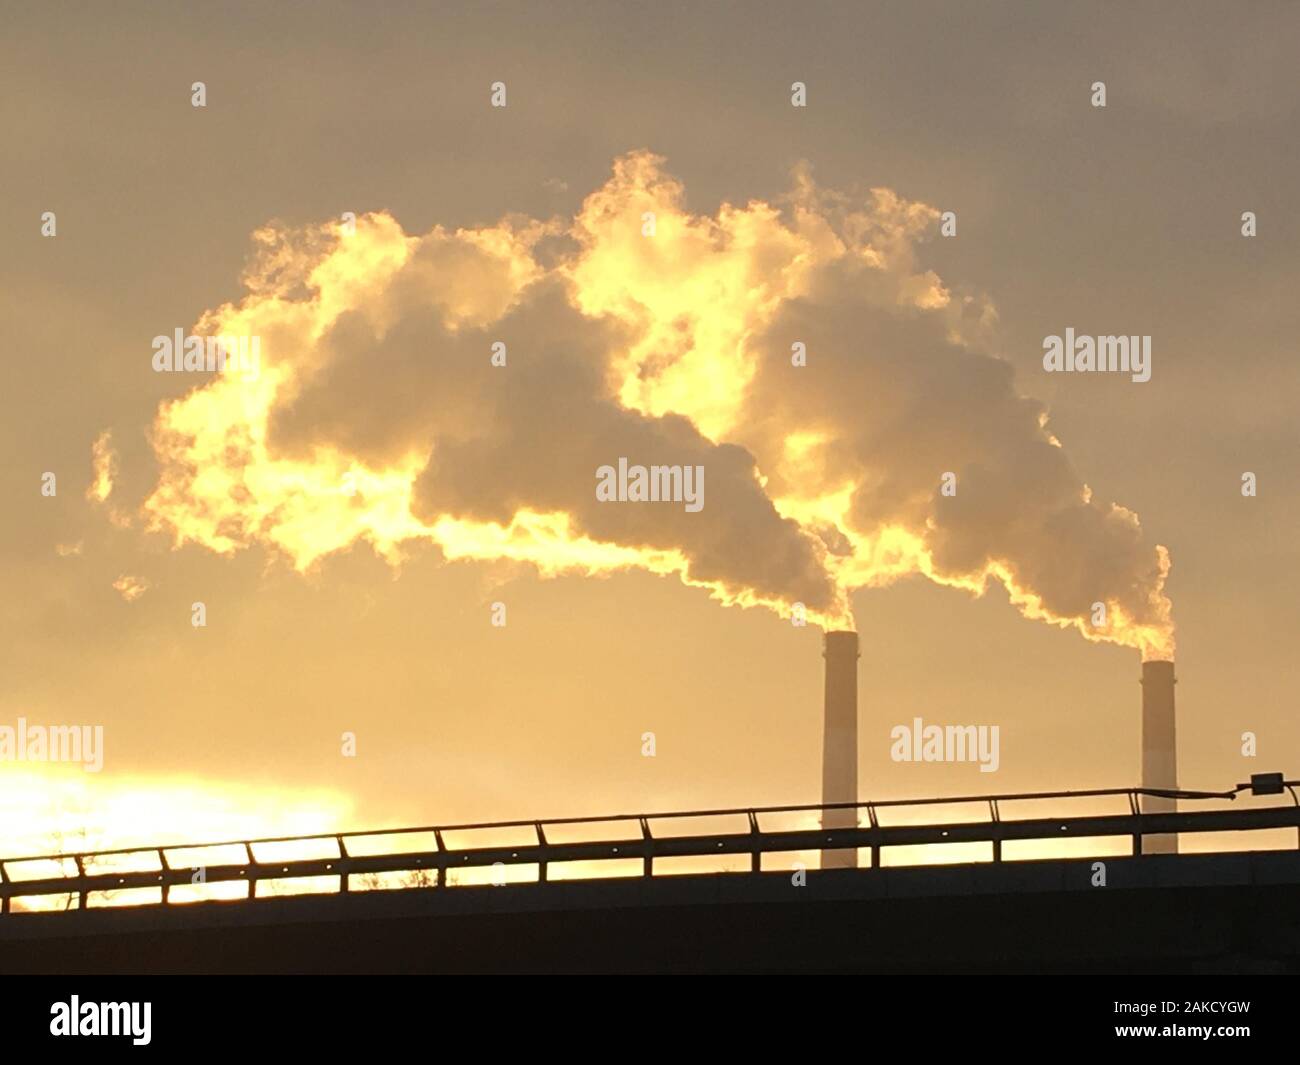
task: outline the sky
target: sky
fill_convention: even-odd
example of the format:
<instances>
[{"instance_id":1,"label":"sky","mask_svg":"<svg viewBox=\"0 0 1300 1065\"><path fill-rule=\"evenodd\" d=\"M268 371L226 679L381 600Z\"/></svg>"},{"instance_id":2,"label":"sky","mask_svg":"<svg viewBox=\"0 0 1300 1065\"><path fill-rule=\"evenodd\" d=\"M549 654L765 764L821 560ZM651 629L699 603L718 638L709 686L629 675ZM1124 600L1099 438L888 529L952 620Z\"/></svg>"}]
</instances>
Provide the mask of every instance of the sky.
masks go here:
<instances>
[{"instance_id":1,"label":"sky","mask_svg":"<svg viewBox=\"0 0 1300 1065\"><path fill-rule=\"evenodd\" d=\"M1293 77L1300 19L1288 4L708 4L210 4L5 5L0 55L0 313L9 354L1 362L0 723L103 726L103 768L0 761L0 853L418 824L813 802L820 788L822 625L861 634L859 779L862 799L1130 786L1138 783L1141 657L1177 659L1179 783L1217 791L1264 770L1296 774L1297 370L1300 107ZM1000 727L1000 766L893 761L890 730L914 720ZM704 468L704 507L598 500L598 467L620 459ZM1120 373L1046 373L1043 340L1066 333L1151 337L1151 380ZM260 338L258 374L154 371L155 340L176 332Z\"/></svg>"}]
</instances>

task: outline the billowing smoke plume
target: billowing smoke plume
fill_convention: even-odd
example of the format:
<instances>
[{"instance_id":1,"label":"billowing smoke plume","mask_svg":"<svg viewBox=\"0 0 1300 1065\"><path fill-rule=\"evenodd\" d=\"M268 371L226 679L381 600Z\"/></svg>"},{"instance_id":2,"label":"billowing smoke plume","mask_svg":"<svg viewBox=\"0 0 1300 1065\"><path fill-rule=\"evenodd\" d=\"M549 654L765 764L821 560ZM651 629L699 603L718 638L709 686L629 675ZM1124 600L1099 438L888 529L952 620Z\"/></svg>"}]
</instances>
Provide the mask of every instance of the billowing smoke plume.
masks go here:
<instances>
[{"instance_id":1,"label":"billowing smoke plume","mask_svg":"<svg viewBox=\"0 0 1300 1065\"><path fill-rule=\"evenodd\" d=\"M1167 552L1146 542L1133 512L1094 500L1051 433L1041 404L1016 394L1010 364L985 354L997 317L986 300L953 292L916 262L917 243L935 229L937 212L878 188L863 202L820 190L801 172L785 201L722 207L714 218L690 214L657 157L638 152L615 161L614 173L571 221L506 218L491 228L408 236L387 213L367 215L354 226L259 230L243 301L205 314L197 333L261 337L260 373L222 373L160 410L153 432L161 480L145 507L153 527L225 554L258 542L283 553L301 569L362 539L395 563L414 542L434 543L447 558L525 560L544 572L606 573L630 567L676 575L727 603L789 611L798 602L821 624L847 624L849 592L915 573L978 593L999 581L1024 614L1161 657L1172 653ZM704 468L704 506L599 502L596 470L627 462Z\"/></svg>"}]
</instances>

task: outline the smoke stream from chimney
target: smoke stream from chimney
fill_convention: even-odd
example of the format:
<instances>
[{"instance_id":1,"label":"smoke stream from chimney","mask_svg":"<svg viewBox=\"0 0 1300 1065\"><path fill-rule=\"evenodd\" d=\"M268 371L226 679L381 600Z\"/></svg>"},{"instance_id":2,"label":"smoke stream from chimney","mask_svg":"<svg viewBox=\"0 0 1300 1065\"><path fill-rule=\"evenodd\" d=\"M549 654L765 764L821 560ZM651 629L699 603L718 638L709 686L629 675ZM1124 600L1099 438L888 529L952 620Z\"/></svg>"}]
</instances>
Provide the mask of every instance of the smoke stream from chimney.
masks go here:
<instances>
[{"instance_id":1,"label":"smoke stream from chimney","mask_svg":"<svg viewBox=\"0 0 1300 1065\"><path fill-rule=\"evenodd\" d=\"M1133 511L1096 500L1049 429L1043 405L1016 392L1011 365L996 356L997 314L984 296L952 288L918 264L919 247L937 225L938 211L879 188L855 197L818 188L804 168L781 203L723 204L714 215L692 214L657 156L641 151L616 159L612 176L571 219L506 218L495 225L408 235L387 212L361 216L351 228L269 226L257 232L243 299L205 313L195 334L261 337L261 373L218 375L159 407L152 432L159 482L142 506L150 528L224 554L261 544L303 571L362 540L395 565L424 543L448 558L529 563L544 575L641 569L675 576L726 604L796 611L828 629L851 627L850 594L915 574L978 595L999 584L1021 614L1160 659L1174 654L1166 549L1148 541ZM594 471L621 458L704 468L708 485L703 509L597 500Z\"/></svg>"}]
</instances>

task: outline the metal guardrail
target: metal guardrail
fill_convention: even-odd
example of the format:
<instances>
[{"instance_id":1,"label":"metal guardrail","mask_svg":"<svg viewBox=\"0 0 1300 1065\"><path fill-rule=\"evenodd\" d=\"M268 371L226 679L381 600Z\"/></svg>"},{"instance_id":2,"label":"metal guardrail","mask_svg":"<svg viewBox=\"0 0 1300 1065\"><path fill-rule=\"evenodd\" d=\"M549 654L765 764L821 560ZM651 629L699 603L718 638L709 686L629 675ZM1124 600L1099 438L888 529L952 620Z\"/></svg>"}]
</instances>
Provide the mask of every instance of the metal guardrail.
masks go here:
<instances>
[{"instance_id":1,"label":"metal guardrail","mask_svg":"<svg viewBox=\"0 0 1300 1065\"><path fill-rule=\"evenodd\" d=\"M560 862L641 859L643 877L653 877L655 858L749 854L751 872L760 873L762 854L794 851L871 848L873 869L880 868L881 851L888 847L928 844L989 842L994 862L1001 862L1004 841L1131 836L1133 855L1142 855L1144 836L1295 827L1300 847L1300 782L1276 773L1253 775L1251 781L1224 792L1148 789L1109 789L725 809L450 825L145 847L0 859L0 912L9 914L13 898L76 895L83 910L91 894L157 887L166 905L173 887L195 883L195 874L202 869L202 883L247 882L249 899L257 898L258 883L316 877L339 878L338 893L349 893L349 877L368 874L416 873L434 877L430 887L447 887L449 871L503 865L537 865L539 882L546 882L548 866ZM1002 820L999 803L1109 797L1127 797L1129 813ZM1257 796L1289 793L1293 804L1256 809L1150 813L1139 808L1142 797L1182 800L1231 800L1246 790ZM990 816L984 821L888 826L880 824L879 811L893 808L985 804ZM858 810L857 827L763 830L759 819L779 814ZM708 817L746 817L748 832L653 836L649 822ZM636 821L640 838L560 843L548 841L546 831L564 826L611 824ZM446 835L455 832L528 828L536 834L536 842L522 845L456 848L447 845ZM357 855L348 853L349 840L406 836L432 834L437 850ZM253 851L261 845L330 842L337 846L337 856L262 862ZM174 865L169 852L209 850L242 846L247 861L217 865ZM10 867L26 862L73 862L78 875L35 879L13 879ZM86 866L124 855L156 856L158 869L89 873Z\"/></svg>"}]
</instances>

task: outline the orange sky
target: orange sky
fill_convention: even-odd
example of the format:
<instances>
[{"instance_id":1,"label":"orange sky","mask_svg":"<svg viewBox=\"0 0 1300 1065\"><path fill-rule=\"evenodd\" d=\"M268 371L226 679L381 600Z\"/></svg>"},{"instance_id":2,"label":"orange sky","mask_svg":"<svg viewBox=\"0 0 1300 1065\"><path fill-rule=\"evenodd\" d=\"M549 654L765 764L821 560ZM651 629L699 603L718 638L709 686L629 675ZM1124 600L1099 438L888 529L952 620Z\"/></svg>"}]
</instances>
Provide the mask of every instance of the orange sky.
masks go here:
<instances>
[{"instance_id":1,"label":"orange sky","mask_svg":"<svg viewBox=\"0 0 1300 1065\"><path fill-rule=\"evenodd\" d=\"M1265 10L1169 23L1155 12L968 17L893 10L848 34L839 15L792 16L777 5L691 12L680 33L637 11L547 19L522 7L502 21L466 7L451 34L414 9L374 20L332 5L262 12L254 39L214 13L21 13L0 48L18 92L6 94L0 305L12 352L0 365L5 516L0 528L0 721L104 726L104 770L0 763L0 852L256 835L400 824L813 801L820 778L821 620L862 632L860 767L864 798L1136 784L1140 655L1169 656L1177 618L1180 781L1220 789L1261 770L1295 770L1295 575L1296 225L1283 191L1296 185L1296 105L1287 81L1296 28ZM704 465L704 510L596 503L593 473L621 456ZM1043 373L1042 338L1065 331L1152 335L1152 381ZM891 762L889 730L910 719L1001 726L1001 768ZM151 340L174 331L261 337L257 376L153 373ZM1107 79L1108 108L1089 106L1088 85ZM509 106L490 108L489 82L509 84ZM810 85L808 109L789 106L795 78ZM1260 236L1240 237L1244 209L1258 212ZM208 107L190 107L191 82L207 82ZM943 210L958 212L957 236L939 236ZM1259 496L1242 498L1242 471L1258 474ZM57 237L40 236L43 211L57 212Z\"/></svg>"}]
</instances>

